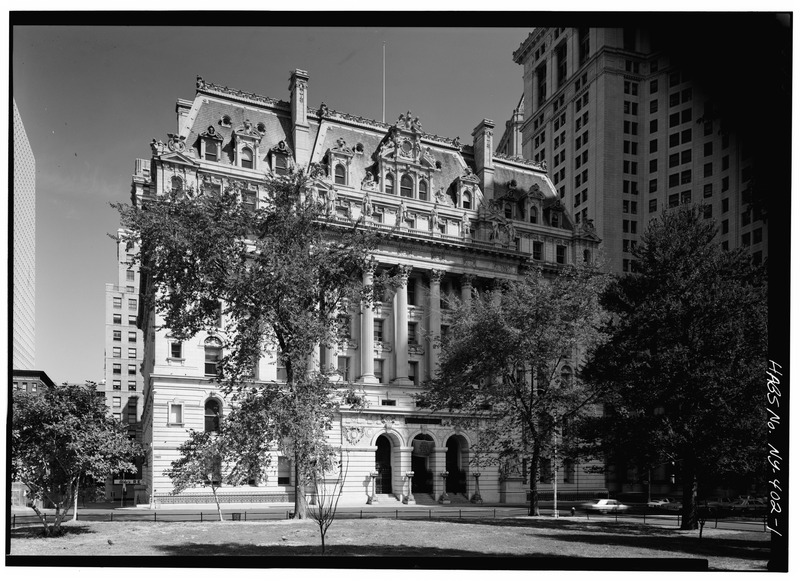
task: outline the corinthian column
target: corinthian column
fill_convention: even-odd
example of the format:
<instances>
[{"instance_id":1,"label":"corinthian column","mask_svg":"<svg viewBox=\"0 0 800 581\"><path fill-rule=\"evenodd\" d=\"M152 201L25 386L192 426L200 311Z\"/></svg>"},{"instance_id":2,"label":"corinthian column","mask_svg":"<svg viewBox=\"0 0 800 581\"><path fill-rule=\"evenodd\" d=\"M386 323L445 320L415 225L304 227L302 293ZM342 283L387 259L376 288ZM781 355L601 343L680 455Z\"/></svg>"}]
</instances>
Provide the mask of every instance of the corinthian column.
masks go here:
<instances>
[{"instance_id":1,"label":"corinthian column","mask_svg":"<svg viewBox=\"0 0 800 581\"><path fill-rule=\"evenodd\" d=\"M432 341L428 351L429 355L429 365L428 367L431 378L435 376L436 371L438 370L440 349L435 340L441 337L441 318L440 287L443 271L433 269L429 272L430 287L428 313L429 327L429 331L434 341Z\"/></svg>"},{"instance_id":2,"label":"corinthian column","mask_svg":"<svg viewBox=\"0 0 800 581\"><path fill-rule=\"evenodd\" d=\"M408 377L408 315L407 292L408 277L411 271L410 267L400 265L398 269L400 277L400 285L396 290L395 294L394 309L395 373L396 376L392 383L399 385L413 385L413 383Z\"/></svg>"},{"instance_id":3,"label":"corinthian column","mask_svg":"<svg viewBox=\"0 0 800 581\"><path fill-rule=\"evenodd\" d=\"M470 306L472 298L472 285L475 278L475 275L468 273L466 273L461 276L461 297L462 303L466 306Z\"/></svg>"},{"instance_id":4,"label":"corinthian column","mask_svg":"<svg viewBox=\"0 0 800 581\"><path fill-rule=\"evenodd\" d=\"M373 359L374 343L373 327L374 321L374 315L371 303L363 302L361 308L361 339L360 343L361 369L360 383L379 383L374 374L374 363ZM366 286L371 286L373 282L373 275L376 267L376 263L372 258L364 265L363 278L363 284Z\"/></svg>"}]
</instances>

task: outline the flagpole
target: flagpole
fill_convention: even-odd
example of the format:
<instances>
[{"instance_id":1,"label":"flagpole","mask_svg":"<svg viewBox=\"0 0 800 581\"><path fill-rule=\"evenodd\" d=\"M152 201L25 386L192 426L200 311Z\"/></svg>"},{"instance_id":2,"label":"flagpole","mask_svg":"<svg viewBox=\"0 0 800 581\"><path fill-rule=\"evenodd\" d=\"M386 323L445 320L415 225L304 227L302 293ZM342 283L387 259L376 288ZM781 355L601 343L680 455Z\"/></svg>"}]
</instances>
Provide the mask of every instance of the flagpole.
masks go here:
<instances>
[{"instance_id":1,"label":"flagpole","mask_svg":"<svg viewBox=\"0 0 800 581\"><path fill-rule=\"evenodd\" d=\"M383 74L382 97L382 122L385 123L385 61L386 47L386 43L384 40L383 45Z\"/></svg>"}]
</instances>

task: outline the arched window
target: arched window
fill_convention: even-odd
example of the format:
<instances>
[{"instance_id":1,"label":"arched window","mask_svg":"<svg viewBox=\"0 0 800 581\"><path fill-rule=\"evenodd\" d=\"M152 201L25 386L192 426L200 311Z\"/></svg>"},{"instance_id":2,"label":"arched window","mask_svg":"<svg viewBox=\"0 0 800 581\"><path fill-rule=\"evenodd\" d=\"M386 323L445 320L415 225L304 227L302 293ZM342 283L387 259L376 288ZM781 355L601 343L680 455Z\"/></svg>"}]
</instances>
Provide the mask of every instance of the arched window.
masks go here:
<instances>
[{"instance_id":1,"label":"arched window","mask_svg":"<svg viewBox=\"0 0 800 581\"><path fill-rule=\"evenodd\" d=\"M413 198L413 180L408 174L404 174L401 179L400 186L400 195L403 197Z\"/></svg>"},{"instance_id":2,"label":"arched window","mask_svg":"<svg viewBox=\"0 0 800 581\"><path fill-rule=\"evenodd\" d=\"M253 169L253 153L251 149L247 147L243 147L241 154L241 167L251 169Z\"/></svg>"},{"instance_id":3,"label":"arched window","mask_svg":"<svg viewBox=\"0 0 800 581\"><path fill-rule=\"evenodd\" d=\"M590 263L591 259L591 255L590 250L586 249L584 249L583 253L583 257L584 263Z\"/></svg>"},{"instance_id":4,"label":"arched window","mask_svg":"<svg viewBox=\"0 0 800 581\"><path fill-rule=\"evenodd\" d=\"M178 176L173 176L171 180L171 184L172 192L178 192L182 191L183 187L183 180Z\"/></svg>"},{"instance_id":5,"label":"arched window","mask_svg":"<svg viewBox=\"0 0 800 581\"><path fill-rule=\"evenodd\" d=\"M204 416L205 422L205 432L219 432L220 422L220 403L215 399L208 399L205 404Z\"/></svg>"},{"instance_id":6,"label":"arched window","mask_svg":"<svg viewBox=\"0 0 800 581\"><path fill-rule=\"evenodd\" d=\"M467 190L465 190L462 197L462 205L464 209L471 209L472 207L472 198L471 193Z\"/></svg>"},{"instance_id":7,"label":"arched window","mask_svg":"<svg viewBox=\"0 0 800 581\"><path fill-rule=\"evenodd\" d=\"M217 337L209 337L205 342L204 346L205 356L205 365L204 372L206 376L216 376L218 365L222 358L222 343Z\"/></svg>"},{"instance_id":8,"label":"arched window","mask_svg":"<svg viewBox=\"0 0 800 581\"><path fill-rule=\"evenodd\" d=\"M531 205L530 210L530 215L529 219L531 224L532 223L534 224L538 223L538 212L536 207Z\"/></svg>"},{"instance_id":9,"label":"arched window","mask_svg":"<svg viewBox=\"0 0 800 581\"><path fill-rule=\"evenodd\" d=\"M559 227L560 221L560 216L558 212L554 211L552 211L551 218L551 226L554 227Z\"/></svg>"},{"instance_id":10,"label":"arched window","mask_svg":"<svg viewBox=\"0 0 800 581\"><path fill-rule=\"evenodd\" d=\"M428 199L428 186L426 181L422 179L419 183L419 199L424 201Z\"/></svg>"},{"instance_id":11,"label":"arched window","mask_svg":"<svg viewBox=\"0 0 800 581\"><path fill-rule=\"evenodd\" d=\"M388 194L394 194L394 177L391 173L387 173L384 180L384 192Z\"/></svg>"},{"instance_id":12,"label":"arched window","mask_svg":"<svg viewBox=\"0 0 800 581\"><path fill-rule=\"evenodd\" d=\"M205 159L209 161L218 161L218 145L216 141L208 138L205 142Z\"/></svg>"},{"instance_id":13,"label":"arched window","mask_svg":"<svg viewBox=\"0 0 800 581\"><path fill-rule=\"evenodd\" d=\"M335 180L334 180L336 184L346 185L346 180L345 167L341 164L336 164L334 174Z\"/></svg>"}]
</instances>

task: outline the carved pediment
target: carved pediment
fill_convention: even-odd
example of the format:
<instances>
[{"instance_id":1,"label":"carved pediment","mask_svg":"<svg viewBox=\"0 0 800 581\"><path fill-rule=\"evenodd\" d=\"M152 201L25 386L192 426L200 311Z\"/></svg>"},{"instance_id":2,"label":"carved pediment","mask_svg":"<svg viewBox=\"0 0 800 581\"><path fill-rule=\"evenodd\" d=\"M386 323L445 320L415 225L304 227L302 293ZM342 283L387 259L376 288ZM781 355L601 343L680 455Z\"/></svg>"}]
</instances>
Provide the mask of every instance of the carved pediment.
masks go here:
<instances>
[{"instance_id":1,"label":"carved pediment","mask_svg":"<svg viewBox=\"0 0 800 581\"><path fill-rule=\"evenodd\" d=\"M200 134L200 137L204 139L210 139L218 141L223 141L223 137L219 134L213 126L209 126L204 132Z\"/></svg>"},{"instance_id":2,"label":"carved pediment","mask_svg":"<svg viewBox=\"0 0 800 581\"><path fill-rule=\"evenodd\" d=\"M234 130L234 135L238 138L244 138L253 141L260 142L262 135L257 129L249 120L245 120L241 126Z\"/></svg>"},{"instance_id":3,"label":"carved pediment","mask_svg":"<svg viewBox=\"0 0 800 581\"><path fill-rule=\"evenodd\" d=\"M460 177L460 181L470 183L479 184L480 182L479 178L474 174L469 166L467 166L464 171L463 175Z\"/></svg>"},{"instance_id":4,"label":"carved pediment","mask_svg":"<svg viewBox=\"0 0 800 581\"><path fill-rule=\"evenodd\" d=\"M341 137L336 140L336 145L327 151L336 155L349 157L353 157L355 154L353 149L347 146L346 141Z\"/></svg>"},{"instance_id":5,"label":"carved pediment","mask_svg":"<svg viewBox=\"0 0 800 581\"><path fill-rule=\"evenodd\" d=\"M269 150L269 154L276 154L285 155L291 157L293 155L291 150L283 140L281 140L274 146Z\"/></svg>"},{"instance_id":6,"label":"carved pediment","mask_svg":"<svg viewBox=\"0 0 800 581\"><path fill-rule=\"evenodd\" d=\"M544 200L545 196L538 184L534 183L530 188L528 192L528 197L530 198Z\"/></svg>"},{"instance_id":7,"label":"carved pediment","mask_svg":"<svg viewBox=\"0 0 800 581\"><path fill-rule=\"evenodd\" d=\"M161 162L166 164L185 165L195 168L200 167L196 160L189 156L188 156L186 152L180 152L170 151L166 150L160 157ZM154 149L154 155L160 155L155 153Z\"/></svg>"}]
</instances>

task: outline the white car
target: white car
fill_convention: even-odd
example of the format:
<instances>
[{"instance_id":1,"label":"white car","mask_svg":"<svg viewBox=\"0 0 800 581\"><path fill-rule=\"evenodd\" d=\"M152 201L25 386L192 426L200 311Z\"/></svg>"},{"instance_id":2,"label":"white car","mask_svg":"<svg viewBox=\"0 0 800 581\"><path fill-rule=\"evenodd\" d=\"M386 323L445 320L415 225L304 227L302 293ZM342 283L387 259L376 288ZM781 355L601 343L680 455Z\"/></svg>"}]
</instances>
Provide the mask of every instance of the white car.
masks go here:
<instances>
[{"instance_id":1,"label":"white car","mask_svg":"<svg viewBox=\"0 0 800 581\"><path fill-rule=\"evenodd\" d=\"M675 499L667 497L664 498L652 500L647 503L648 508L663 508L664 505L675 502Z\"/></svg>"},{"instance_id":2,"label":"white car","mask_svg":"<svg viewBox=\"0 0 800 581\"><path fill-rule=\"evenodd\" d=\"M682 510L682 502L675 500L671 500L673 501L663 504L660 508L667 511L673 511L678 512Z\"/></svg>"},{"instance_id":3,"label":"white car","mask_svg":"<svg viewBox=\"0 0 800 581\"><path fill-rule=\"evenodd\" d=\"M602 513L615 512L622 512L627 511L629 507L614 499L593 499L593 500L582 505L583 509L589 512L598 512Z\"/></svg>"}]
</instances>

